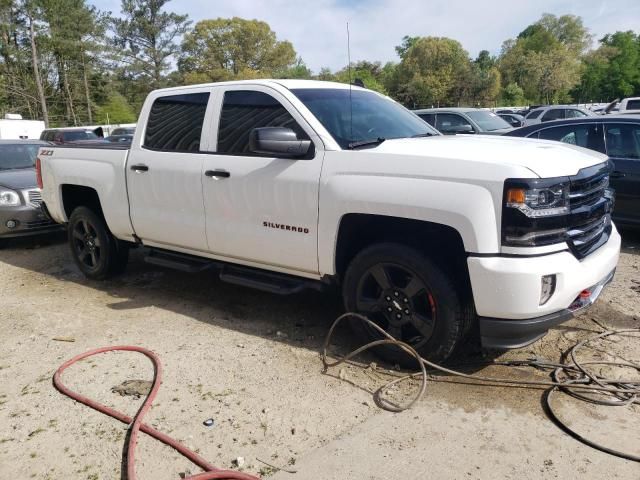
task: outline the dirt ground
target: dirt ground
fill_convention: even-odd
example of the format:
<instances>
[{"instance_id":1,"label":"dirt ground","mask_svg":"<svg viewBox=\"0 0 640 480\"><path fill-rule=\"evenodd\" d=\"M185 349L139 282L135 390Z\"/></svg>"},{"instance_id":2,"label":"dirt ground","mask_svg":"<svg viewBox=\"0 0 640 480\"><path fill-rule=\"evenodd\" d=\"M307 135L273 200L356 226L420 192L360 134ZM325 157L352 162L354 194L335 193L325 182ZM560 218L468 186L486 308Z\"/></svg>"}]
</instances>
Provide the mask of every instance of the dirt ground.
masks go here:
<instances>
[{"instance_id":1,"label":"dirt ground","mask_svg":"<svg viewBox=\"0 0 640 480\"><path fill-rule=\"evenodd\" d=\"M319 351L328 327L340 312L340 303L335 294L310 292L289 297L279 297L223 283L209 273L189 275L144 264L141 251L135 251L126 274L104 283L85 280L73 264L62 236L46 239L14 241L0 252L0 470L0 478L77 479L121 479L122 449L127 427L63 396L52 387L52 374L62 362L83 351L101 346L130 344L148 347L161 357L164 369L163 385L147 422L191 447L218 467L234 468L233 459L244 457L243 470L275 479L307 480L440 478L467 479L640 478L640 464L611 456L577 442L549 420L542 406L543 391L433 383L416 407L397 415L376 408L370 392L382 384L382 374L353 367L322 373ZM625 231L624 249L615 280L593 308L529 347L501 355L498 359L540 357L557 362L574 342L608 328L640 328L640 235ZM144 356L128 353L111 353L80 363L63 377L70 387L132 415L143 400L111 391L125 380L151 380L152 368ZM564 400L559 410L573 427L614 448L623 448L640 456L640 407L593 407ZM200 470L168 448L142 434L138 452L138 476L142 479L176 479ZM640 360L640 341L627 339L600 345L599 357L610 357L604 350L612 348L629 361ZM340 331L333 349L345 352L352 344L348 331ZM483 359L474 349L461 362ZM494 367L485 367L479 373L505 374ZM508 373L525 379L531 371L517 370ZM263 462L297 471L293 473L277 471ZM211 417L213 426L202 424ZM57 341L62 336L74 342Z\"/></svg>"}]
</instances>

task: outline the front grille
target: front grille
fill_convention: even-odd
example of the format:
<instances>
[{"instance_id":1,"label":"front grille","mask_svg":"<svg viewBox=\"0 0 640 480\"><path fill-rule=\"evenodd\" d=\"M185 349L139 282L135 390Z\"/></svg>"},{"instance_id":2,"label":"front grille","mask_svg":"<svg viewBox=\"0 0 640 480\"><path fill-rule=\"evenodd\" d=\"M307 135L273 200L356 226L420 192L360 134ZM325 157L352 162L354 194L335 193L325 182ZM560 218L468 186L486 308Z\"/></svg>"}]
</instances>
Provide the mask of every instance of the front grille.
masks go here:
<instances>
[{"instance_id":1,"label":"front grille","mask_svg":"<svg viewBox=\"0 0 640 480\"><path fill-rule=\"evenodd\" d=\"M582 205L587 205L593 203L603 196L609 185L609 173L601 173L592 178L574 182L571 183L571 191L569 195L570 204L573 209Z\"/></svg>"},{"instance_id":2,"label":"front grille","mask_svg":"<svg viewBox=\"0 0 640 480\"><path fill-rule=\"evenodd\" d=\"M28 193L28 203L35 207L39 209L42 204L42 198L41 191L38 189L33 189L35 190L30 190L26 193Z\"/></svg>"},{"instance_id":3,"label":"front grille","mask_svg":"<svg viewBox=\"0 0 640 480\"><path fill-rule=\"evenodd\" d=\"M611 219L612 201L608 188L609 184L609 164L601 165L581 170L578 175L570 178L570 213L568 217L567 242L571 250L578 259L582 259L605 244L608 239L612 229Z\"/></svg>"}]
</instances>

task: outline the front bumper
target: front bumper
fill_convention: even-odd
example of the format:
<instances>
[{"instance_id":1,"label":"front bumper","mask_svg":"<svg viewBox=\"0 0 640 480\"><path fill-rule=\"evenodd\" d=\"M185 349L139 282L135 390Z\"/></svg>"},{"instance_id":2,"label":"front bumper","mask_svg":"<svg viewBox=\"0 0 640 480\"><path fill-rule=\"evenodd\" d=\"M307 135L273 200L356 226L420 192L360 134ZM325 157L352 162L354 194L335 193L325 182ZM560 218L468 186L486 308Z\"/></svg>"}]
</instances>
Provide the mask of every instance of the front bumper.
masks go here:
<instances>
[{"instance_id":1,"label":"front bumper","mask_svg":"<svg viewBox=\"0 0 640 480\"><path fill-rule=\"evenodd\" d=\"M532 342L544 335L549 328L570 319L574 312L593 303L604 287L612 279L619 257L621 238L613 225L608 241L594 252L579 261L570 251L531 257L485 257L469 256L468 265L475 306L479 319L481 336L484 346L500 348L517 348ZM551 298L543 305L539 305L542 276L556 274L556 288ZM581 293L588 289L592 294L581 299Z\"/></svg>"},{"instance_id":2,"label":"front bumper","mask_svg":"<svg viewBox=\"0 0 640 480\"><path fill-rule=\"evenodd\" d=\"M4 207L0 208L0 238L7 238L24 236L48 233L54 231L58 230L62 227L55 223L45 216L40 208L30 205L23 205L14 207ZM7 223L13 221L17 225L13 228L7 227Z\"/></svg>"},{"instance_id":3,"label":"front bumper","mask_svg":"<svg viewBox=\"0 0 640 480\"><path fill-rule=\"evenodd\" d=\"M580 294L569 307L557 312L532 319L516 320L511 320L483 317L478 317L482 345L486 348L505 349L523 347L537 340L545 335L549 329L570 319L576 313L592 305L597 299L606 285L613 280L615 271L612 271L597 284L585 290L589 295Z\"/></svg>"}]
</instances>

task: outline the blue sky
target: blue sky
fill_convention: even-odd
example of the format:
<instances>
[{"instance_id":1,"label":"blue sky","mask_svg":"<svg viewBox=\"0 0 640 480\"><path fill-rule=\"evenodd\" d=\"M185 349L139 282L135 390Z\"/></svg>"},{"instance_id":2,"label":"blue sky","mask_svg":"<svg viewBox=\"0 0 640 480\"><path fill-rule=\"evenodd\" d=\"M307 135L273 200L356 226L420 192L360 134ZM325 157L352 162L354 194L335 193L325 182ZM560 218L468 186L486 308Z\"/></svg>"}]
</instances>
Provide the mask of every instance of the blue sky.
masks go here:
<instances>
[{"instance_id":1,"label":"blue sky","mask_svg":"<svg viewBox=\"0 0 640 480\"><path fill-rule=\"evenodd\" d=\"M446 36L458 40L473 57L483 48L497 54L503 41L516 35L546 12L558 15L568 13L582 16L585 24L597 39L607 33L619 30L640 30L640 0L388 0L234 0L230 1L204 0L172 0L167 9L180 13L187 13L194 22L207 18L236 16L266 21L277 34L278 39L291 41L298 53L314 72L325 66L335 70L347 64L346 41L346 21L350 24L352 61L364 60L397 61L394 46L399 44L404 35L419 36ZM120 0L88 0L100 9L120 13Z\"/></svg>"}]
</instances>

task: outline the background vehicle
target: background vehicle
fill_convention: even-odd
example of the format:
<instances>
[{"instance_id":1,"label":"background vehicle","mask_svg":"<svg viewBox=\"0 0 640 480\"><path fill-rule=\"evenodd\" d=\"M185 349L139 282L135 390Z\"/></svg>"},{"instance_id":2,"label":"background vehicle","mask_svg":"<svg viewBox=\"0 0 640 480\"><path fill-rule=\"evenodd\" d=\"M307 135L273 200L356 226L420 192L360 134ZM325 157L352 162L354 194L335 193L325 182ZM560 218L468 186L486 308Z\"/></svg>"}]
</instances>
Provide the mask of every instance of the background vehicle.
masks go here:
<instances>
[{"instance_id":1,"label":"background vehicle","mask_svg":"<svg viewBox=\"0 0 640 480\"><path fill-rule=\"evenodd\" d=\"M20 114L6 114L4 119L0 120L0 139L38 139L45 126L44 121L28 120L23 120Z\"/></svg>"},{"instance_id":2,"label":"background vehicle","mask_svg":"<svg viewBox=\"0 0 640 480\"><path fill-rule=\"evenodd\" d=\"M634 97L632 98L626 98L622 100L615 100L605 107L603 113L606 114L618 113L623 114L640 114L640 97Z\"/></svg>"},{"instance_id":3,"label":"background vehicle","mask_svg":"<svg viewBox=\"0 0 640 480\"><path fill-rule=\"evenodd\" d=\"M518 128L524 126L524 117L520 115L513 113L509 114L498 114L498 116L506 121L510 126L514 128Z\"/></svg>"},{"instance_id":4,"label":"background vehicle","mask_svg":"<svg viewBox=\"0 0 640 480\"><path fill-rule=\"evenodd\" d=\"M436 108L434 109L422 109L414 111L417 115L445 135L456 134L482 134L499 135L512 129L511 125L497 115L487 110L468 108Z\"/></svg>"},{"instance_id":5,"label":"background vehicle","mask_svg":"<svg viewBox=\"0 0 640 480\"><path fill-rule=\"evenodd\" d=\"M540 338L551 327L593 302L614 273L621 240L609 217L611 201L604 186L609 172L605 155L564 145L493 136L444 136L391 99L363 88L334 83L298 80L251 80L166 89L152 92L145 101L131 147L109 144L96 148L63 145L40 150L38 160L46 206L54 220L67 225L71 251L78 268L89 278L103 279L124 269L130 244L148 247L147 262L190 272L213 266L224 281L284 294L333 283L341 288L346 310L366 314L382 328L433 360L447 359L476 321L484 346L499 348L519 347ZM354 331L365 340L377 339L379 334L356 321ZM405 359L401 352L383 347L381 353L396 363ZM579 207L569 202L569 195L584 200Z\"/></svg>"},{"instance_id":6,"label":"background vehicle","mask_svg":"<svg viewBox=\"0 0 640 480\"><path fill-rule=\"evenodd\" d=\"M41 134L40 139L57 144L76 143L104 143L103 132L102 128L69 127L69 128L46 129Z\"/></svg>"},{"instance_id":7,"label":"background vehicle","mask_svg":"<svg viewBox=\"0 0 640 480\"><path fill-rule=\"evenodd\" d=\"M566 106L540 106L542 107L532 108L527 114L525 118L525 126L537 124L555 120L595 116L596 114L586 109L580 107Z\"/></svg>"},{"instance_id":8,"label":"background vehicle","mask_svg":"<svg viewBox=\"0 0 640 480\"><path fill-rule=\"evenodd\" d=\"M510 136L555 140L598 151L609 156L614 164L614 170L610 175L611 184L615 191L616 199L613 218L617 223L629 226L640 226L640 115L606 115L594 117L556 121L522 128L506 134Z\"/></svg>"},{"instance_id":9,"label":"background vehicle","mask_svg":"<svg viewBox=\"0 0 640 480\"><path fill-rule=\"evenodd\" d=\"M51 144L37 140L0 140L0 248L5 238L45 233L60 229L59 225L46 218L40 208L42 200L40 190L37 186L35 168L35 160L39 148Z\"/></svg>"},{"instance_id":10,"label":"background vehicle","mask_svg":"<svg viewBox=\"0 0 640 480\"><path fill-rule=\"evenodd\" d=\"M106 137L106 140L112 143L131 143L133 136L135 132L135 127L119 127L114 129L108 137Z\"/></svg>"}]
</instances>

